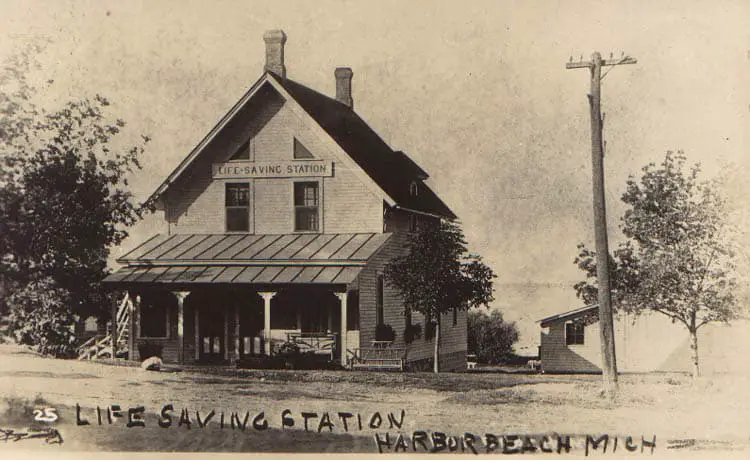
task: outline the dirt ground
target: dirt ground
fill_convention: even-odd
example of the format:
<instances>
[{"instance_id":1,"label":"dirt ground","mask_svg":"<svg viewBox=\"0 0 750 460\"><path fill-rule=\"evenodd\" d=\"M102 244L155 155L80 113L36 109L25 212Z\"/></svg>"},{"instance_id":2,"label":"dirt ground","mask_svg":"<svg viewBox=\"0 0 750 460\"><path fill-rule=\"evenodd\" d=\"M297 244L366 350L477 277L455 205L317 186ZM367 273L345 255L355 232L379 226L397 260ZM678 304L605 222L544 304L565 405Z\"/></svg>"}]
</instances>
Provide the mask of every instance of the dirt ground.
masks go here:
<instances>
[{"instance_id":1,"label":"dirt ground","mask_svg":"<svg viewBox=\"0 0 750 460\"><path fill-rule=\"evenodd\" d=\"M408 452L415 452L411 436L415 431L442 432L459 440L458 450L469 451L464 433L476 434L479 453L486 452L486 433L498 436L518 434L534 435L536 442L545 434L554 450L556 435L573 435L573 447L587 435L618 437L622 451L626 436L633 436L635 445L656 436L656 452L750 452L750 378L739 375L706 376L694 382L686 375L621 375L619 399L612 404L599 397L600 377L502 374L404 374L325 371L235 371L209 372L193 369L176 372L145 372L136 367L42 358L17 346L0 344L0 429L57 428L64 441L61 445L48 444L42 439L6 440L4 447L69 451L224 451L277 452L378 452L375 434L385 441L386 432L392 445L381 444L381 450L392 452L400 432ZM33 408L54 407L59 418L52 423L34 422ZM162 408L171 403L171 426L160 427ZM139 408L132 413L132 421L146 425L127 427L129 408ZM203 420L213 411L211 421L202 428L197 419ZM184 408L191 426L179 421ZM77 425L76 404L81 408L79 420L90 424ZM120 406L120 412L112 411L112 405Z\"/></svg>"}]
</instances>

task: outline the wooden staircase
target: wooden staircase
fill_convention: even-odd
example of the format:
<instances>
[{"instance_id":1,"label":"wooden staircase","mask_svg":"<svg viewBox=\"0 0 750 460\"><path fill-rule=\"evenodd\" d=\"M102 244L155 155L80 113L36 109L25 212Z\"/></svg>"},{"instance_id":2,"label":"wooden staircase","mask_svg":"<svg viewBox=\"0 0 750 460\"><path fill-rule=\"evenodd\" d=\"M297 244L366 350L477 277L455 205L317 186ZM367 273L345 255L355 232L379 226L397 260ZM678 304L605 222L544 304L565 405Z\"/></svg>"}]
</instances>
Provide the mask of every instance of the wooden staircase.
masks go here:
<instances>
[{"instance_id":1,"label":"wooden staircase","mask_svg":"<svg viewBox=\"0 0 750 460\"><path fill-rule=\"evenodd\" d=\"M113 339L111 322L108 326L107 335L95 335L78 347L78 360L111 359L121 357L126 357L128 353L128 343L130 316L130 312L132 309L132 301L127 293L117 310L116 320L117 354L113 353L112 341Z\"/></svg>"}]
</instances>

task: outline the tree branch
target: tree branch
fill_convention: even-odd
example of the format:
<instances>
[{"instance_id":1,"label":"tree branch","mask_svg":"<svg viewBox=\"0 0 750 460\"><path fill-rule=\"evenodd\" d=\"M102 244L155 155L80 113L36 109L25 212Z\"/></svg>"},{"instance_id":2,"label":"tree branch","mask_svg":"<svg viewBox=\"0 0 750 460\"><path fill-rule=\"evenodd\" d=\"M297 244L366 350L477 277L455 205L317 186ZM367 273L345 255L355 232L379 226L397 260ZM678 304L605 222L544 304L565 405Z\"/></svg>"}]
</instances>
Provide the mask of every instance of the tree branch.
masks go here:
<instances>
[{"instance_id":1,"label":"tree branch","mask_svg":"<svg viewBox=\"0 0 750 460\"><path fill-rule=\"evenodd\" d=\"M687 321L676 314L670 313L664 310L657 307L652 307L651 309L657 312L679 321L683 323L686 327L690 327Z\"/></svg>"}]
</instances>

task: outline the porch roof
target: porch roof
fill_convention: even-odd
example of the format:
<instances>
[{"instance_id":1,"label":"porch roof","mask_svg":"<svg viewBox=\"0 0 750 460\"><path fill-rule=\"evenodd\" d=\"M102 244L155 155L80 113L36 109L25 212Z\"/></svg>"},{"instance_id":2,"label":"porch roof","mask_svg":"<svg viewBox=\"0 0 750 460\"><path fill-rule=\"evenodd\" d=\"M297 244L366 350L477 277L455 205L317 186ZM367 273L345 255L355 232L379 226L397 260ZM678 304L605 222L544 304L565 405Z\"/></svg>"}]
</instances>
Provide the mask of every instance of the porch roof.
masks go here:
<instances>
[{"instance_id":1,"label":"porch roof","mask_svg":"<svg viewBox=\"0 0 750 460\"><path fill-rule=\"evenodd\" d=\"M123 284L208 284L216 283L239 284L350 284L367 262L391 236L387 233L352 233L348 234L290 234L268 235L232 234L199 234L155 235L118 260L127 266L108 276L103 282Z\"/></svg>"}]
</instances>

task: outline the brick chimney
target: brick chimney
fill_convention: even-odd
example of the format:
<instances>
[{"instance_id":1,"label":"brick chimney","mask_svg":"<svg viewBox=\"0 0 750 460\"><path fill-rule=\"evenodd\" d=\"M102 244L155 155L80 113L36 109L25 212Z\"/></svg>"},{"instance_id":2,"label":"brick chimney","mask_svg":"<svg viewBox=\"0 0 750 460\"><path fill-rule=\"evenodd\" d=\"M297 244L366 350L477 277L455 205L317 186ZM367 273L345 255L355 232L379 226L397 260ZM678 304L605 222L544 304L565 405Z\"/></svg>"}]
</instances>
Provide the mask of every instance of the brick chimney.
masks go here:
<instances>
[{"instance_id":1,"label":"brick chimney","mask_svg":"<svg viewBox=\"0 0 750 460\"><path fill-rule=\"evenodd\" d=\"M266 45L266 62L264 68L265 71L270 71L285 79L286 77L286 69L284 63L284 46L287 38L285 34L282 30L278 29L276 30L270 30L265 32L263 38Z\"/></svg>"},{"instance_id":2,"label":"brick chimney","mask_svg":"<svg viewBox=\"0 0 750 460\"><path fill-rule=\"evenodd\" d=\"M353 75L352 69L347 67L340 67L335 69L336 89L336 100L346 105L351 108L353 107L353 102L351 90L351 82Z\"/></svg>"}]
</instances>

